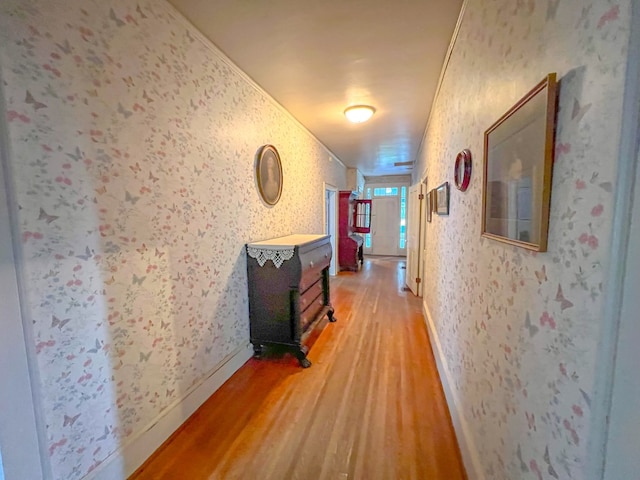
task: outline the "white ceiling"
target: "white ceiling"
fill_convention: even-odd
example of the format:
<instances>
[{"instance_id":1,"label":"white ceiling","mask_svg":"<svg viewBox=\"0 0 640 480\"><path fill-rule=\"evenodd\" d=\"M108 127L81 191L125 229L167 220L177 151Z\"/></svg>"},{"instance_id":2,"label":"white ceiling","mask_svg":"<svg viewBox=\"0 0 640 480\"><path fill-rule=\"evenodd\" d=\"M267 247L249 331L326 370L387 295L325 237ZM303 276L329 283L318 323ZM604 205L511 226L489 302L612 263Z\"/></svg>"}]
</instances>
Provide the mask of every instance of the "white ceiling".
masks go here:
<instances>
[{"instance_id":1,"label":"white ceiling","mask_svg":"<svg viewBox=\"0 0 640 480\"><path fill-rule=\"evenodd\" d=\"M463 0L329 0L319 1L289 0L168 0L250 77L282 105L349 167L356 167L365 175L407 174L412 166L394 167L394 162L413 162L420 146L445 56ZM364 124L350 124L342 114L346 107L355 104L370 104L378 110L372 119Z\"/></svg>"}]
</instances>

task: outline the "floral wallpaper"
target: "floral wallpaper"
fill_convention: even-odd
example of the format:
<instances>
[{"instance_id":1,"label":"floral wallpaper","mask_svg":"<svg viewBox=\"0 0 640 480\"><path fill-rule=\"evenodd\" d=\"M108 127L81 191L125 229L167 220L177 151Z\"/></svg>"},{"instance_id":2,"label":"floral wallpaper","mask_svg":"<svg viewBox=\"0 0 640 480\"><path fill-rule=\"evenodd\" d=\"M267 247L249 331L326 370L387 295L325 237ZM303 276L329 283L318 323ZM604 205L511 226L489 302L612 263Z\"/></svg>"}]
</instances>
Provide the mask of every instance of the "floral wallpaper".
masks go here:
<instances>
[{"instance_id":1,"label":"floral wallpaper","mask_svg":"<svg viewBox=\"0 0 640 480\"><path fill-rule=\"evenodd\" d=\"M49 2L42 0L6 0L0 4L0 57L11 153L10 168L22 244L19 264L23 270L27 314L33 330L51 466L55 479L82 479L127 442L150 427L162 413L179 404L187 391L207 377L224 359L249 341L244 243L292 233L322 232L322 181L345 188L346 170L266 94L253 86L163 0L145 0L138 3L121 0ZM277 145L283 162L284 186L280 203L269 209L259 198L254 179L254 153L266 143Z\"/></svg>"},{"instance_id":2,"label":"floral wallpaper","mask_svg":"<svg viewBox=\"0 0 640 480\"><path fill-rule=\"evenodd\" d=\"M608 266L623 90L629 30L630 1L585 1L575 2L519 0L469 0L427 133L417 172L426 172L429 189L452 179L455 155L464 148L472 149L474 166L469 190L465 194L452 187L449 217L435 216L427 228L427 248L435 254L427 256L425 297L454 382L452 387L460 401L459 409L469 426L485 479L581 479L586 477L587 445L590 439L590 407L595 395L594 386L596 354L607 286L603 283ZM483 132L548 73L556 71L560 80L548 252L538 254L480 237L481 227Z\"/></svg>"}]
</instances>

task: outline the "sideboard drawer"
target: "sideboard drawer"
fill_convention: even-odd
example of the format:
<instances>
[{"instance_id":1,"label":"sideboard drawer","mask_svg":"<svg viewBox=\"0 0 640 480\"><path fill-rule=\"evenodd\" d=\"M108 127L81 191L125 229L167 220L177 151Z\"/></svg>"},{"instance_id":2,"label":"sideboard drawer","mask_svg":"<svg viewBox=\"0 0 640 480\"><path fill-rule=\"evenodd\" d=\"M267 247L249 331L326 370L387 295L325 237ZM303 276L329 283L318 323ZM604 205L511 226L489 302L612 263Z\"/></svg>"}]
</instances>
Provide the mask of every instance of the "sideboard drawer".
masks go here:
<instances>
[{"instance_id":1,"label":"sideboard drawer","mask_svg":"<svg viewBox=\"0 0 640 480\"><path fill-rule=\"evenodd\" d=\"M317 282L318 280L322 278L322 269L314 269L312 270L307 270L302 276L299 283L299 289L301 293L304 292Z\"/></svg>"},{"instance_id":2,"label":"sideboard drawer","mask_svg":"<svg viewBox=\"0 0 640 480\"><path fill-rule=\"evenodd\" d=\"M310 270L321 270L329 266L332 254L331 248L331 244L328 243L317 248L300 253L300 258L301 272L303 275Z\"/></svg>"},{"instance_id":3,"label":"sideboard drawer","mask_svg":"<svg viewBox=\"0 0 640 480\"><path fill-rule=\"evenodd\" d=\"M322 295L319 295L300 315L300 319L301 331L304 332L307 328L307 326L313 322L324 306L324 301Z\"/></svg>"},{"instance_id":4,"label":"sideboard drawer","mask_svg":"<svg viewBox=\"0 0 640 480\"><path fill-rule=\"evenodd\" d=\"M303 293L300 298L300 310L303 311L323 292L322 278L320 276L315 284L314 284Z\"/></svg>"}]
</instances>

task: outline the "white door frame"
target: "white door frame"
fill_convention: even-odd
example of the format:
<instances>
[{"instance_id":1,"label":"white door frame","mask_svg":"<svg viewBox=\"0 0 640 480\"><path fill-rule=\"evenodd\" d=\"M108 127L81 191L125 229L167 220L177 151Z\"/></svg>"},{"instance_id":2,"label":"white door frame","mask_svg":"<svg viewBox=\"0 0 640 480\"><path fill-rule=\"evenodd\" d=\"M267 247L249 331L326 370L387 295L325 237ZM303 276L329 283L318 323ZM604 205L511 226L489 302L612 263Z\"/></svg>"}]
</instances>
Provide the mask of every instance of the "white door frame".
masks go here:
<instances>
[{"instance_id":1,"label":"white door frame","mask_svg":"<svg viewBox=\"0 0 640 480\"><path fill-rule=\"evenodd\" d=\"M424 292L425 278L427 275L426 261L427 257L427 231L428 223L427 218L429 213L426 209L432 207L427 200L427 196L429 191L427 187L427 175L421 179L423 196L420 227L420 249L421 253L420 257L421 267L421 282L419 287L420 297L424 297Z\"/></svg>"},{"instance_id":2,"label":"white door frame","mask_svg":"<svg viewBox=\"0 0 640 480\"><path fill-rule=\"evenodd\" d=\"M0 448L2 452L2 466L6 480L23 479L40 479L51 478L50 466L46 452L46 438L42 426L41 413L34 400L34 389L37 393L37 370L31 330L23 319L19 275L22 273L15 260L19 255L20 244L17 240L15 224L11 222L12 202L10 175L8 130L5 118L6 106L4 100L4 91L0 82L0 285L0 303L1 309L0 320L3 330L0 336Z\"/></svg>"},{"instance_id":3,"label":"white door frame","mask_svg":"<svg viewBox=\"0 0 640 480\"><path fill-rule=\"evenodd\" d=\"M322 192L323 196L322 202L323 208L323 227L324 233L331 236L330 240L333 252L329 270L329 274L333 276L337 275L337 261L338 255L337 228L338 201L337 203L338 189L334 186L323 181L323 188ZM329 207L332 211L332 215L330 215L329 230L327 232L327 204L326 200L327 196L327 192L329 192Z\"/></svg>"},{"instance_id":4,"label":"white door frame","mask_svg":"<svg viewBox=\"0 0 640 480\"><path fill-rule=\"evenodd\" d=\"M422 274L423 270L422 251L422 238L423 220L422 216L424 208L423 195L424 188L422 182L409 186L407 198L407 273L405 281L413 293L418 297L422 297ZM413 249L410 242L413 237L416 241L417 245ZM412 196L413 189L417 189L416 195ZM410 254L411 251L415 252L415 259ZM415 278L421 278L418 283ZM415 219L417 224L413 225Z\"/></svg>"},{"instance_id":5,"label":"white door frame","mask_svg":"<svg viewBox=\"0 0 640 480\"><path fill-rule=\"evenodd\" d=\"M364 192L366 193L367 189L371 188L371 196L369 199L375 200L376 198L373 193L375 188L392 188L397 187L399 191L398 195L399 209L401 204L401 191L402 187L406 187L407 193L407 200L409 193L410 183L400 182L382 182L382 183L372 180L371 183L365 183ZM406 256L407 254L406 242L409 238L405 236L405 248L403 249L398 248L397 256ZM363 249L365 254L372 254L373 239L370 233L371 247L367 248L365 243ZM400 218L400 209L397 214ZM368 198L364 194L362 198ZM407 220L408 218L408 207L407 209ZM379 198L389 198L387 197L376 197ZM372 210L376 207L372 206Z\"/></svg>"},{"instance_id":6,"label":"white door frame","mask_svg":"<svg viewBox=\"0 0 640 480\"><path fill-rule=\"evenodd\" d=\"M612 259L608 284L610 293L605 308L603 333L599 345L599 358L595 389L604 393L595 404L594 420L595 428L604 429L603 435L589 446L589 457L593 460L588 466L588 479L607 480L637 478L640 470L640 458L637 451L640 440L640 411L636 405L640 396L640 352L637 344L640 337L640 323L638 319L640 300L637 293L640 289L640 166L640 113L640 5L632 1L631 12L631 29L625 86L613 225Z\"/></svg>"}]
</instances>

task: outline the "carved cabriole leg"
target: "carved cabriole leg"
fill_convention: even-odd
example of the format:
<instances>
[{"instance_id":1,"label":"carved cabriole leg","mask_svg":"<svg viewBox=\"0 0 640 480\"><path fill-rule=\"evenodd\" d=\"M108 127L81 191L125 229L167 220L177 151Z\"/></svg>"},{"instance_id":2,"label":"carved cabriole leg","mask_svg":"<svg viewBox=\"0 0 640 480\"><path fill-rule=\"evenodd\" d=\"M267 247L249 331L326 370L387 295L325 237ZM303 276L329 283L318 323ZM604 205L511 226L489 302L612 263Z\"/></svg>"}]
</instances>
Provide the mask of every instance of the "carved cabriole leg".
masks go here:
<instances>
[{"instance_id":1,"label":"carved cabriole leg","mask_svg":"<svg viewBox=\"0 0 640 480\"><path fill-rule=\"evenodd\" d=\"M253 345L254 353L254 357L257 358L261 358L263 354L264 350L264 348L262 344L254 343Z\"/></svg>"},{"instance_id":2,"label":"carved cabriole leg","mask_svg":"<svg viewBox=\"0 0 640 480\"><path fill-rule=\"evenodd\" d=\"M297 360L298 358L299 363L302 368L308 368L311 366L311 362L306 358L306 353L303 349L302 347L295 352L295 353Z\"/></svg>"},{"instance_id":3,"label":"carved cabriole leg","mask_svg":"<svg viewBox=\"0 0 640 480\"><path fill-rule=\"evenodd\" d=\"M334 310L331 305L330 296L330 284L329 267L323 270L322 275L323 287L323 291L324 297L323 295L324 305L329 306L329 311L327 312L327 316L330 322L335 322L336 320L334 316Z\"/></svg>"}]
</instances>

